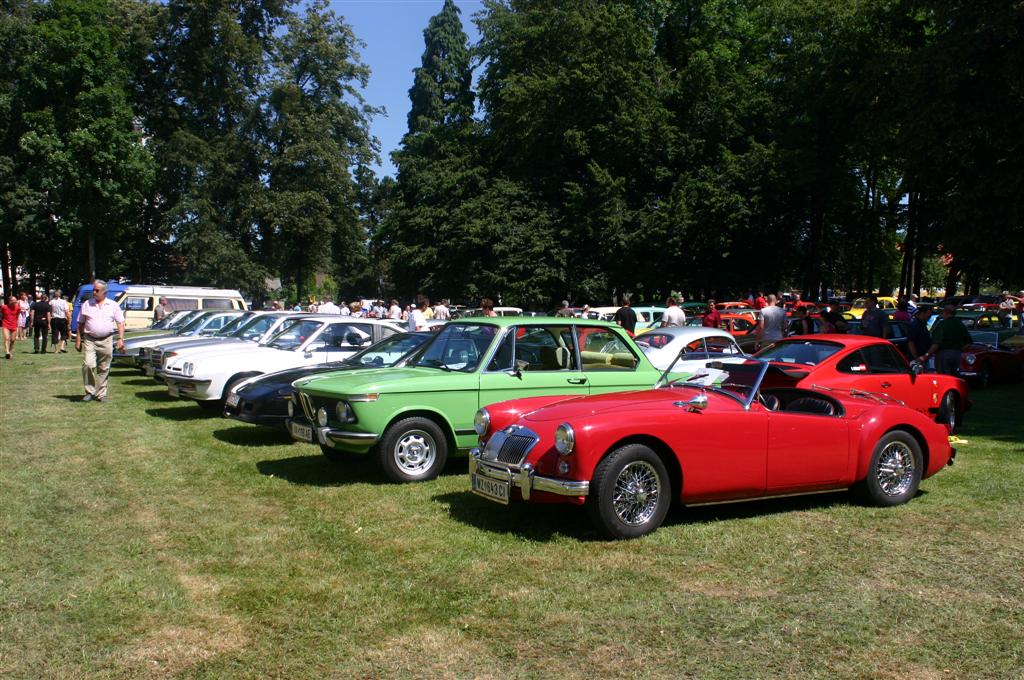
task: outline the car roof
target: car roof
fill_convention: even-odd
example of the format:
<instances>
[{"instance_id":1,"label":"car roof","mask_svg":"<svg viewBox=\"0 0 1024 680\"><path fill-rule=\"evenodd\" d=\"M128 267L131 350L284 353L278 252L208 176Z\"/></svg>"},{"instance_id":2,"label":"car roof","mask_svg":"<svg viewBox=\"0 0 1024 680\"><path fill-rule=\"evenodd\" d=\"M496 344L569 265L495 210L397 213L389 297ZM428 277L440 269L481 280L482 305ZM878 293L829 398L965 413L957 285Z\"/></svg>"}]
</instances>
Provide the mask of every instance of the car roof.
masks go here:
<instances>
[{"instance_id":1,"label":"car roof","mask_svg":"<svg viewBox=\"0 0 1024 680\"><path fill-rule=\"evenodd\" d=\"M790 336L774 342L772 344L794 341L825 341L840 344L846 347L861 347L876 344L892 344L887 340L872 336L852 334L814 334L806 335Z\"/></svg>"},{"instance_id":2,"label":"car roof","mask_svg":"<svg viewBox=\"0 0 1024 680\"><path fill-rule=\"evenodd\" d=\"M708 336L734 338L729 332L718 328L699 326L674 326L670 327L655 328L639 336L637 340L642 343L644 337L659 334L665 334L673 336L674 338L689 339L695 339Z\"/></svg>"},{"instance_id":3,"label":"car roof","mask_svg":"<svg viewBox=\"0 0 1024 680\"><path fill-rule=\"evenodd\" d=\"M573 325L612 328L622 328L616 324L593 319L585 319L574 317L526 317L516 316L502 317L470 317L447 322L451 325L491 325L504 328L519 325Z\"/></svg>"}]
</instances>

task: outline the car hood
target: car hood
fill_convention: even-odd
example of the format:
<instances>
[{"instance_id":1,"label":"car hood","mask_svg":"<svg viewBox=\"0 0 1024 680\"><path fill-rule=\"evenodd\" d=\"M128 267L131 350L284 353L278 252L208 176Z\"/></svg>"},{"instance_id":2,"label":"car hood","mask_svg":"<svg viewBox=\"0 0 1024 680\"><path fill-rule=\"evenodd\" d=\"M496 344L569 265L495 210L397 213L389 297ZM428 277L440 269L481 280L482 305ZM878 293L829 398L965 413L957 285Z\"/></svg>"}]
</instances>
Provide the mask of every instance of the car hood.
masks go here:
<instances>
[{"instance_id":1,"label":"car hood","mask_svg":"<svg viewBox=\"0 0 1024 680\"><path fill-rule=\"evenodd\" d=\"M523 415L521 419L534 423L563 422L583 419L607 413L614 413L617 420L627 416L631 413L658 411L670 411L674 413L679 408L675 402L686 401L701 393L697 388L670 388L650 389L571 398L554 403ZM740 404L729 397L710 391L705 392L708 397L708 408L727 407L731 410L741 408Z\"/></svg>"},{"instance_id":2,"label":"car hood","mask_svg":"<svg viewBox=\"0 0 1024 680\"><path fill-rule=\"evenodd\" d=\"M178 340L195 339L190 336L183 336L172 333L158 333L129 339L125 341L125 350L139 349L152 346L156 344Z\"/></svg>"},{"instance_id":3,"label":"car hood","mask_svg":"<svg viewBox=\"0 0 1024 680\"><path fill-rule=\"evenodd\" d=\"M423 367L409 368L380 368L351 370L325 376L301 379L295 383L295 387L311 393L329 396L344 394L425 392L430 392L479 389L479 376L475 373L467 373Z\"/></svg>"}]
</instances>

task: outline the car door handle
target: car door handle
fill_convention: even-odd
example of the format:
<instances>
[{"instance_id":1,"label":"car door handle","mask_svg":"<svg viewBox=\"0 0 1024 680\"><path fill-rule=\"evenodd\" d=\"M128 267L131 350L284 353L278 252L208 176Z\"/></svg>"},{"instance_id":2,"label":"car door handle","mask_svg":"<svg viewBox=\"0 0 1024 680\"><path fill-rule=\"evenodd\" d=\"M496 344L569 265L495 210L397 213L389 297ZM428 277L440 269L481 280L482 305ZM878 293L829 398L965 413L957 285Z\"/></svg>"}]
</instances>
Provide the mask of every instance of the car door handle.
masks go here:
<instances>
[{"instance_id":1,"label":"car door handle","mask_svg":"<svg viewBox=\"0 0 1024 680\"><path fill-rule=\"evenodd\" d=\"M881 387L883 388L887 388L891 387L891 383L887 381L881 383Z\"/></svg>"},{"instance_id":2,"label":"car door handle","mask_svg":"<svg viewBox=\"0 0 1024 680\"><path fill-rule=\"evenodd\" d=\"M587 378L583 377L584 378L568 378L566 383L577 385L581 385L587 383Z\"/></svg>"}]
</instances>

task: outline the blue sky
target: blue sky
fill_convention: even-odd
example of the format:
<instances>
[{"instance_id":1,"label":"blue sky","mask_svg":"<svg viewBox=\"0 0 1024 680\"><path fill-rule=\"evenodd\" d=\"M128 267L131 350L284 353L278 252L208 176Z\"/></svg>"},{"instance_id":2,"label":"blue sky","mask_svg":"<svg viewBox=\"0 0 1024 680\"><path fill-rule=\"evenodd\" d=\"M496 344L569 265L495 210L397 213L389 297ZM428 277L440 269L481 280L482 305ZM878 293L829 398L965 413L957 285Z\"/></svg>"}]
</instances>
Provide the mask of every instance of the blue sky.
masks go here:
<instances>
[{"instance_id":1,"label":"blue sky","mask_svg":"<svg viewBox=\"0 0 1024 680\"><path fill-rule=\"evenodd\" d=\"M394 175L395 170L389 155L398 145L407 128L406 118L410 107L408 91L412 84L413 69L419 66L424 47L423 32L430 18L442 9L444 0L331 0L331 8L349 24L358 38L366 43L361 52L363 62L369 66L372 72L368 86L363 94L369 105L386 107L387 113L372 120L371 130L381 143L381 164L376 170L379 175ZM483 7L481 0L455 0L461 11L463 26L471 43L475 43L480 36L470 18Z\"/></svg>"}]
</instances>

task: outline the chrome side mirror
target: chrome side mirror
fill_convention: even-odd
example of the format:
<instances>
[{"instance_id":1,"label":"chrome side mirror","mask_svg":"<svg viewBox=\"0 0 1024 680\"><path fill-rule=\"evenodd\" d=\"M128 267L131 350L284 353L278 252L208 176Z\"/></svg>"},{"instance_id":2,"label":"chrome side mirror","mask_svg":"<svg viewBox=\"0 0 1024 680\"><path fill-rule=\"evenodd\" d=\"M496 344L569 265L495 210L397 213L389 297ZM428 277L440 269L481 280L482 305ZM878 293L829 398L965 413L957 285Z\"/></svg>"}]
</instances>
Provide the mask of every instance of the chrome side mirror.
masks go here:
<instances>
[{"instance_id":1,"label":"chrome side mirror","mask_svg":"<svg viewBox=\"0 0 1024 680\"><path fill-rule=\"evenodd\" d=\"M691 412L700 412L707 408L708 404L708 398L706 393L702 392L700 394L694 397L687 402L687 406Z\"/></svg>"}]
</instances>

